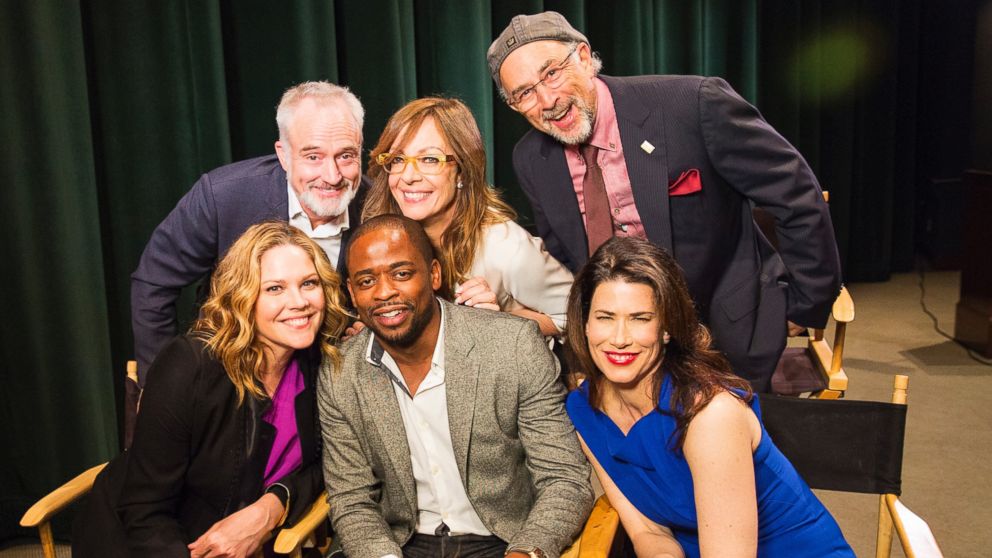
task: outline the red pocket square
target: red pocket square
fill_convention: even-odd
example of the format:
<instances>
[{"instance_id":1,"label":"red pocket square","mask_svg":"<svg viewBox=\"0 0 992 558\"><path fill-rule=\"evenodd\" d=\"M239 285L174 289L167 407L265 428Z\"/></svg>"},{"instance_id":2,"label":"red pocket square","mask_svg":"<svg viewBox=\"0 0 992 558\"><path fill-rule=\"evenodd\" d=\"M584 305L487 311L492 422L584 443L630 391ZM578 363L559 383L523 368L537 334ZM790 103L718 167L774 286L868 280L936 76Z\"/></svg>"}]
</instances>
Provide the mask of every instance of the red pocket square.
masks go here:
<instances>
[{"instance_id":1,"label":"red pocket square","mask_svg":"<svg viewBox=\"0 0 992 558\"><path fill-rule=\"evenodd\" d=\"M679 196L686 195L701 191L702 187L698 169L689 169L681 174L678 179L669 186L669 196Z\"/></svg>"}]
</instances>

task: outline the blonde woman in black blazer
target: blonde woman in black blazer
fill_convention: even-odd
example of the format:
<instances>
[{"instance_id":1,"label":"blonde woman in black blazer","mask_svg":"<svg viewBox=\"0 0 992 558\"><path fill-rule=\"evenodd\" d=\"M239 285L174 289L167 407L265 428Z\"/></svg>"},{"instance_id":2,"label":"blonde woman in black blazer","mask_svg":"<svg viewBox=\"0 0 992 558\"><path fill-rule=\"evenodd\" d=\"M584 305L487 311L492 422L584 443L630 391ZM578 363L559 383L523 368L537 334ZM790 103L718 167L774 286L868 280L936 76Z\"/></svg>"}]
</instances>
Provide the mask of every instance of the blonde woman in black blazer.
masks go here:
<instances>
[{"instance_id":1,"label":"blonde woman in black blazer","mask_svg":"<svg viewBox=\"0 0 992 558\"><path fill-rule=\"evenodd\" d=\"M266 534L281 523L299 517L321 490L320 445L315 406L316 372L322 358L336 365L339 357L334 345L345 325L338 278L321 249L303 233L283 222L266 222L249 228L223 259L213 277L210 296L190 332L173 340L162 350L149 370L132 448L111 463L97 481L88 511L77 524L73 547L76 556L246 556L257 550ZM292 405L299 442L300 465L278 478L263 482L277 428L263 418L292 362L303 384Z\"/></svg>"}]
</instances>

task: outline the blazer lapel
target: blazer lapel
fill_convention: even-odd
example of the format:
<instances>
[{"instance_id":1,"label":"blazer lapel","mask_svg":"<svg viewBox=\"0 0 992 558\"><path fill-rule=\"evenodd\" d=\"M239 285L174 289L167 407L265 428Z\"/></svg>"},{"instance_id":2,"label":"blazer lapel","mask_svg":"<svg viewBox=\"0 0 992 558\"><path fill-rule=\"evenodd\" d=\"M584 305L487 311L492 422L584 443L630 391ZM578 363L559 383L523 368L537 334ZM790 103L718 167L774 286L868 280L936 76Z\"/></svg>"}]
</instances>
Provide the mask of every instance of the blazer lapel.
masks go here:
<instances>
[{"instance_id":1,"label":"blazer lapel","mask_svg":"<svg viewBox=\"0 0 992 558\"><path fill-rule=\"evenodd\" d=\"M278 160L271 174L271 181L272 187L269 188L264 202L261 207L264 212L265 219L277 219L285 221L289 219L288 210L288 184L285 172L279 165Z\"/></svg>"},{"instance_id":2,"label":"blazer lapel","mask_svg":"<svg viewBox=\"0 0 992 558\"><path fill-rule=\"evenodd\" d=\"M316 376L315 363L319 361L319 349L313 348L297 352L297 361L304 379L304 390L297 395L294 404L298 434L301 445L302 458L304 462L313 458L317 446L314 442L318 437L317 432L318 426L316 422L317 413L315 396ZM314 417L311 421L302 420L298 417Z\"/></svg>"},{"instance_id":3,"label":"blazer lapel","mask_svg":"<svg viewBox=\"0 0 992 558\"><path fill-rule=\"evenodd\" d=\"M445 383L449 429L455 458L462 478L463 486L467 488L468 454L475 410L476 393L479 371L479 363L474 349L475 339L471 334L470 326L464 323L460 316L461 308L443 301L446 321L444 345L445 351Z\"/></svg>"},{"instance_id":4,"label":"blazer lapel","mask_svg":"<svg viewBox=\"0 0 992 558\"><path fill-rule=\"evenodd\" d=\"M402 487L411 509L416 510L416 491L408 442L403 421L388 370L365 362L360 388L367 407L366 411L372 418L393 469L393 473ZM363 349L366 345L362 342Z\"/></svg>"},{"instance_id":5,"label":"blazer lapel","mask_svg":"<svg viewBox=\"0 0 992 558\"><path fill-rule=\"evenodd\" d=\"M562 145L546 134L539 133L540 148L532 159L533 175L538 177L536 189L550 227L568 252L571 259L575 264L573 271L577 271L588 259L588 243L584 225Z\"/></svg>"},{"instance_id":6,"label":"blazer lapel","mask_svg":"<svg viewBox=\"0 0 992 558\"><path fill-rule=\"evenodd\" d=\"M667 154L664 117L659 107L653 111L632 91L620 79L607 76L599 76L609 88L613 98L624 155L636 207L649 240L672 254L672 235L669 211Z\"/></svg>"}]
</instances>

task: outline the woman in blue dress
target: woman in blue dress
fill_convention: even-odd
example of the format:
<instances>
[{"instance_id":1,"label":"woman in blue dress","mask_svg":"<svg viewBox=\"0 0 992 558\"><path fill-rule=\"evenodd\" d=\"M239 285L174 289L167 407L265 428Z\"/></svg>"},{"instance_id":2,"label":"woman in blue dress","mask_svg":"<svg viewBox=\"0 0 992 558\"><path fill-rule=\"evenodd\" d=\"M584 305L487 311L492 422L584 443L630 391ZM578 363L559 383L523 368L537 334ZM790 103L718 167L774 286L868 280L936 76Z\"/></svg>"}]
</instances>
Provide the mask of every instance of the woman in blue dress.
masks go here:
<instances>
[{"instance_id":1,"label":"woman in blue dress","mask_svg":"<svg viewBox=\"0 0 992 558\"><path fill-rule=\"evenodd\" d=\"M633 238L613 238L598 249L576 278L569 297L567 340L574 356L574 368L585 375L587 381L567 398L567 407L588 456L639 557L808 557L854 557L838 526L770 438L760 422L760 410L747 382L733 375L726 359L711 347L710 334L699 321L679 266L671 256L648 242Z\"/></svg>"}]
</instances>

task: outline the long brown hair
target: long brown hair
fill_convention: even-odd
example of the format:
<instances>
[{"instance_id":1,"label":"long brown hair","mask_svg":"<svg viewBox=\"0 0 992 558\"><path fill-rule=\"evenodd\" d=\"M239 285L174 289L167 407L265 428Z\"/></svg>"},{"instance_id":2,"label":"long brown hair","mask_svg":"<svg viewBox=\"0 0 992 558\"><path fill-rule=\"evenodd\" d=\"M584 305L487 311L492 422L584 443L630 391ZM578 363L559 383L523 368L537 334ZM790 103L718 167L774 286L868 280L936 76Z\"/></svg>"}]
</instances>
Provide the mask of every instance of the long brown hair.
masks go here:
<instances>
[{"instance_id":1,"label":"long brown hair","mask_svg":"<svg viewBox=\"0 0 992 558\"><path fill-rule=\"evenodd\" d=\"M426 119L432 119L442 136L451 148L458 168L457 180L461 180L463 187L456 192L454 213L457 217L442 234L439 246L435 246L442 265L442 292L448 292L457 284L467 279L485 227L515 219L515 212L486 181L486 155L480 132L470 109L461 100L439 97L427 97L411 101L392 115L371 154L368 175L372 182L362 213L362 221L383 214L401 212L389 189L387 172L375 162L379 154L388 152L394 144L402 148L417 132Z\"/></svg>"},{"instance_id":2,"label":"long brown hair","mask_svg":"<svg viewBox=\"0 0 992 558\"><path fill-rule=\"evenodd\" d=\"M255 380L260 380L267 365L267 357L257 333L255 318L255 308L261 284L261 258L269 250L278 246L291 245L301 248L312 260L322 287L324 298L323 320L314 343L319 349L323 357L338 367L340 358L336 345L347 324L347 315L342 303L343 297L340 287L340 279L321 248L301 231L283 221L267 221L250 226L231 247L218 265L211 279L210 295L201 308L200 316L192 326L191 333L204 341L209 351L222 363L242 402L246 393L262 399L266 396Z\"/></svg>"},{"instance_id":3,"label":"long brown hair","mask_svg":"<svg viewBox=\"0 0 992 558\"><path fill-rule=\"evenodd\" d=\"M727 358L712 348L710 332L699 321L682 272L675 260L665 251L643 239L615 237L603 244L592 256L575 278L568 301L566 339L572 354L572 370L585 374L589 385L589 399L591 406L603 411L603 396L610 382L593 362L585 330L589 317L591 301L596 288L605 283L615 281L646 285L652 290L657 311L660 317L658 339L666 332L670 335L662 361L650 378L653 401L657 408L665 373L670 375L673 388L670 407L676 421L674 447L682 448L689 422L721 391L729 391L749 403L753 397L749 383L733 374Z\"/></svg>"}]
</instances>

